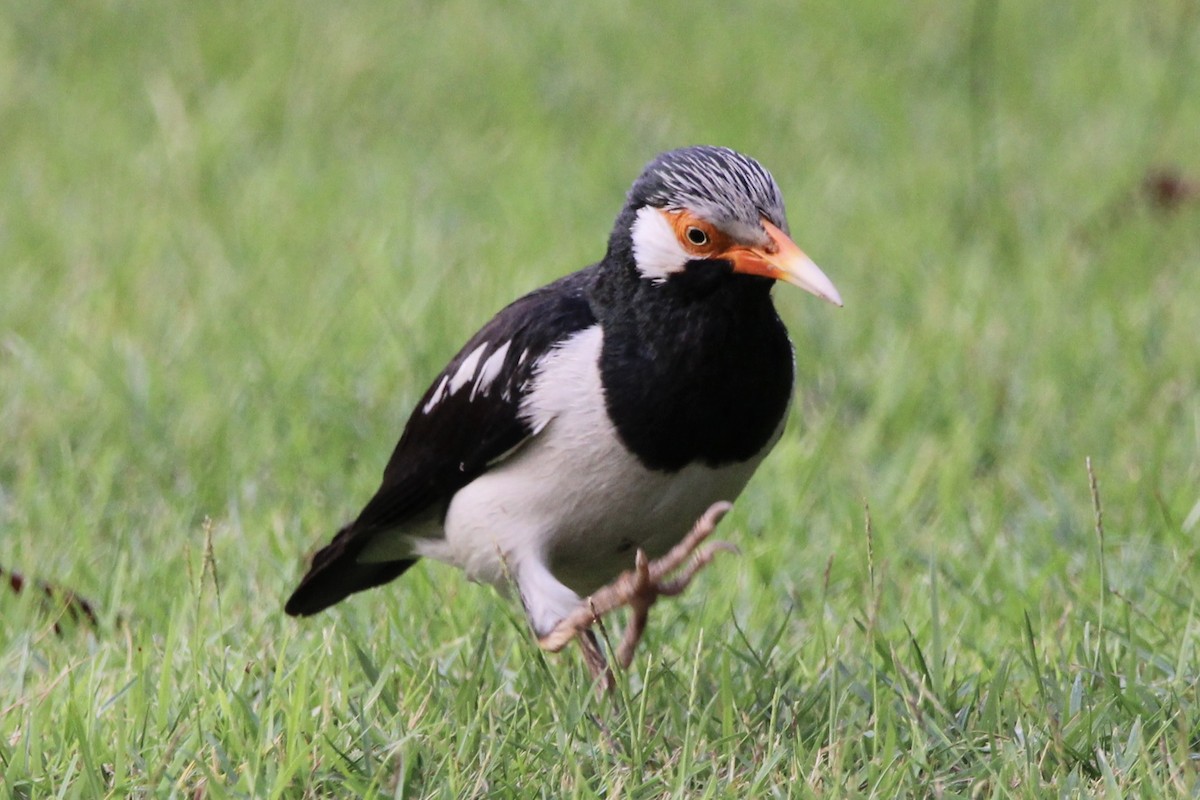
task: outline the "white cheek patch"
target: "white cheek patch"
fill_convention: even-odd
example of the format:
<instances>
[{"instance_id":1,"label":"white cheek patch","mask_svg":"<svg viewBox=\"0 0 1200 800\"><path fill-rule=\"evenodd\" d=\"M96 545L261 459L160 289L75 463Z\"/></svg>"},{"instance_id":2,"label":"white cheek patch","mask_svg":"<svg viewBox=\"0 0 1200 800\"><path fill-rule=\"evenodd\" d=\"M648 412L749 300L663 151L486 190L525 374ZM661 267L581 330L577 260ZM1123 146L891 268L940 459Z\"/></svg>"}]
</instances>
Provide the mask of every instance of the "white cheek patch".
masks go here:
<instances>
[{"instance_id":1,"label":"white cheek patch","mask_svg":"<svg viewBox=\"0 0 1200 800\"><path fill-rule=\"evenodd\" d=\"M642 276L656 283L661 283L673 274L682 272L691 257L680 244L674 230L662 212L658 209L646 206L638 210L636 218L631 228L632 247L637 269Z\"/></svg>"}]
</instances>

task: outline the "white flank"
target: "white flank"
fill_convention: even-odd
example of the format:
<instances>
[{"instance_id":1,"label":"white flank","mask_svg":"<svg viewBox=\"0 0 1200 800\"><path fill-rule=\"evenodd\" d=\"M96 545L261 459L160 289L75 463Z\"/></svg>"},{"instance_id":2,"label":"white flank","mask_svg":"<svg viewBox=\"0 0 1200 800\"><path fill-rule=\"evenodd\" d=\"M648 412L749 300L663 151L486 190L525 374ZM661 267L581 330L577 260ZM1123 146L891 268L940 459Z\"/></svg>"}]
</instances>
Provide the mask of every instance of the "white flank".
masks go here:
<instances>
[{"instance_id":1,"label":"white flank","mask_svg":"<svg viewBox=\"0 0 1200 800\"><path fill-rule=\"evenodd\" d=\"M661 210L647 206L638 210L636 218L631 228L633 252L637 269L642 276L656 283L662 283L672 274L682 271L691 257L679 243L674 230Z\"/></svg>"}]
</instances>

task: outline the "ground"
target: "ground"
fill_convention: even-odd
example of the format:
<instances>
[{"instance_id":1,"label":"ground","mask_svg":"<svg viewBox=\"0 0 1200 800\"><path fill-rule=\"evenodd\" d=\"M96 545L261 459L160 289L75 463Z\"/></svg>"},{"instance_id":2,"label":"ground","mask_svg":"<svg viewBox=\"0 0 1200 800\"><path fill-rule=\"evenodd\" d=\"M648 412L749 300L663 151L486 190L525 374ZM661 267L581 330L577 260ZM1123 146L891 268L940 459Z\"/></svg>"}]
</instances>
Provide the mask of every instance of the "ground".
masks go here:
<instances>
[{"instance_id":1,"label":"ground","mask_svg":"<svg viewBox=\"0 0 1200 800\"><path fill-rule=\"evenodd\" d=\"M38 593L0 594L0 788L11 797L731 797L776 796L1108 797L1192 794L1200 782L1200 595L1200 150L1200 7L1190 0L1138 4L753 2L718 8L671 0L655 4L407 3L96 3L0 5L0 564L75 590L96 604L99 626L72 622ZM761 159L784 189L794 238L834 280L847 304L841 311L785 286L775 292L796 344L799 385L786 435L719 530L742 554L718 558L683 597L662 602L612 708L592 693L576 651L543 655L513 604L435 564L310 620L286 619L281 608L308 555L369 497L408 411L455 348L508 299L598 258L629 183L657 151L691 143L727 144Z\"/></svg>"}]
</instances>

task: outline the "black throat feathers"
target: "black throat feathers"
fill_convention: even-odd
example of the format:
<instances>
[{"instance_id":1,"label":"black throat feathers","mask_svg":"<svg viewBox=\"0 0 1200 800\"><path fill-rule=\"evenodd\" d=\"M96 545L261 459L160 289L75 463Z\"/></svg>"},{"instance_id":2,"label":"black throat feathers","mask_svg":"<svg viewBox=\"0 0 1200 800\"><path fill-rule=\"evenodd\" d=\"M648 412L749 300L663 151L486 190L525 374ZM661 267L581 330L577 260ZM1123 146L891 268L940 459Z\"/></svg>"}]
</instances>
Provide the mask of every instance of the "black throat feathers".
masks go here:
<instances>
[{"instance_id":1,"label":"black throat feathers","mask_svg":"<svg viewBox=\"0 0 1200 800\"><path fill-rule=\"evenodd\" d=\"M647 468L674 472L695 461L714 467L748 460L766 449L788 409L793 383L793 355L787 332L772 304L770 279L734 274L726 261L694 261L681 273L657 284L639 277L629 249L614 241L604 262L600 263L590 292L592 306L602 326L604 338L600 366L607 408L621 439Z\"/></svg>"}]
</instances>

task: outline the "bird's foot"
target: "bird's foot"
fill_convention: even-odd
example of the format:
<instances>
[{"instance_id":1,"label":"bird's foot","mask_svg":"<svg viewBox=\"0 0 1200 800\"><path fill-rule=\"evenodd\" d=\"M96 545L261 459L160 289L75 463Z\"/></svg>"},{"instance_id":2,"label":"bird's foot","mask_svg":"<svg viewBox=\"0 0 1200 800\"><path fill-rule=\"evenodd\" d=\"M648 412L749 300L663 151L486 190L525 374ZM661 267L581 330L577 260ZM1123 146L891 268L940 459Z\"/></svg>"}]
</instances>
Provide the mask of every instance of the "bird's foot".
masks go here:
<instances>
[{"instance_id":1,"label":"bird's foot","mask_svg":"<svg viewBox=\"0 0 1200 800\"><path fill-rule=\"evenodd\" d=\"M719 521L732 508L730 503L722 501L713 504L698 520L689 534L662 557L651 562L639 548L636 556L634 569L621 574L613 582L594 593L577 609L559 622L551 632L539 640L540 647L551 652L557 652L579 636L587 664L594 678L599 678L605 688L611 688L612 676L589 628L609 613L626 605L631 609L631 616L617 651L617 660L623 669L631 664L635 650L643 635L651 606L662 596L675 596L684 591L698 572L721 550L737 552L733 545L719 541L700 547L711 535Z\"/></svg>"}]
</instances>

